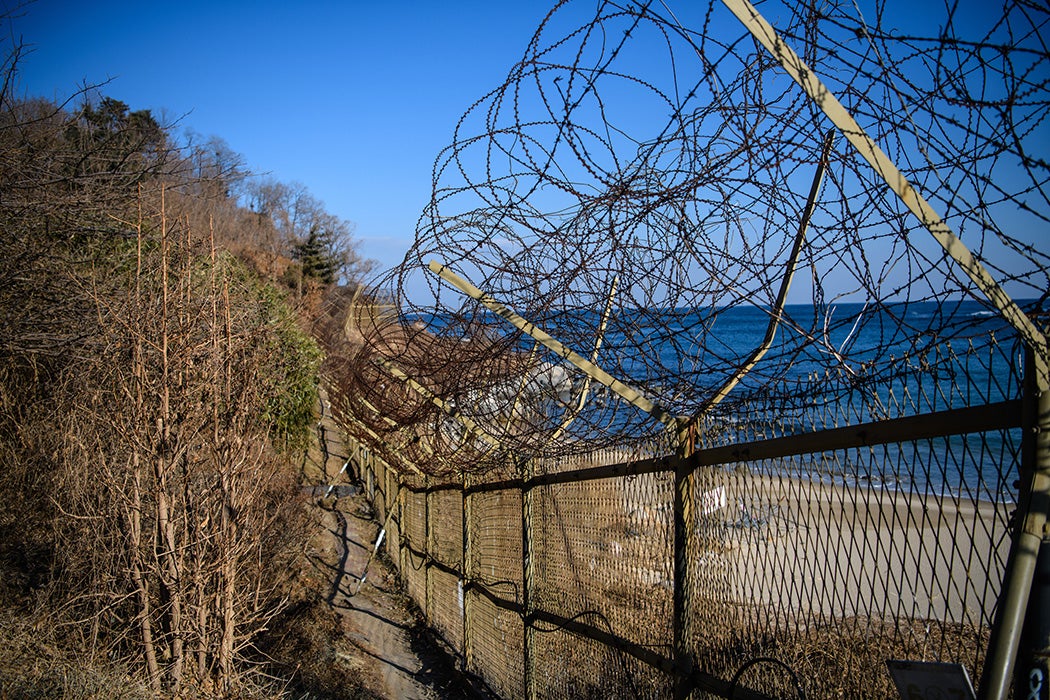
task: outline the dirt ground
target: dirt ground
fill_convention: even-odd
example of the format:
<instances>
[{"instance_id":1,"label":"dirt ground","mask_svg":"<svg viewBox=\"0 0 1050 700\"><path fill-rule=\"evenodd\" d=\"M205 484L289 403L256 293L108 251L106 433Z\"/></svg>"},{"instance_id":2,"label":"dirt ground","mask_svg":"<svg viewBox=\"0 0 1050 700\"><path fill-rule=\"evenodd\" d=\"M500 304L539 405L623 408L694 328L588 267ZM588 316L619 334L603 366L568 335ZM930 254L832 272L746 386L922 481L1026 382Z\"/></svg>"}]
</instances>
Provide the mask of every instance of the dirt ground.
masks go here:
<instances>
[{"instance_id":1,"label":"dirt ground","mask_svg":"<svg viewBox=\"0 0 1050 700\"><path fill-rule=\"evenodd\" d=\"M370 506L349 474L339 472L348 458L339 433L327 409L328 404L322 394L324 411L318 427L319 445L311 450L304 465L304 476L316 504L319 526L311 558L329 587L322 594L340 617L346 645L335 653L336 658L353 669L364 690L380 698L432 700L479 697L456 670L454 661L435 641L419 613L402 589L396 572L385 559L371 557L379 530ZM326 485L336 485L330 493Z\"/></svg>"}]
</instances>

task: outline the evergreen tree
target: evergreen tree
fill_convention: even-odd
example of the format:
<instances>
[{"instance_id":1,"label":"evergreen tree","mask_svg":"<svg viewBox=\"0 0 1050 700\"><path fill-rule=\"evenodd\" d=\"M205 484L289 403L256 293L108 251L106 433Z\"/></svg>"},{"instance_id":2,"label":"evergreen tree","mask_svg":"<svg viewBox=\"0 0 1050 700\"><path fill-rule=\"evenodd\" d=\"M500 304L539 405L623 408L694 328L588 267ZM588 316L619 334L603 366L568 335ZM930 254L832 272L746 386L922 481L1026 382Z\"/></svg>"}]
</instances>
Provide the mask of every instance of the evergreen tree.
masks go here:
<instances>
[{"instance_id":1,"label":"evergreen tree","mask_svg":"<svg viewBox=\"0 0 1050 700\"><path fill-rule=\"evenodd\" d=\"M305 240L296 245L294 253L295 259L301 263L303 276L313 278L326 285L333 284L336 280L339 272L340 262L331 252L332 242L324 230L317 226L312 226Z\"/></svg>"}]
</instances>

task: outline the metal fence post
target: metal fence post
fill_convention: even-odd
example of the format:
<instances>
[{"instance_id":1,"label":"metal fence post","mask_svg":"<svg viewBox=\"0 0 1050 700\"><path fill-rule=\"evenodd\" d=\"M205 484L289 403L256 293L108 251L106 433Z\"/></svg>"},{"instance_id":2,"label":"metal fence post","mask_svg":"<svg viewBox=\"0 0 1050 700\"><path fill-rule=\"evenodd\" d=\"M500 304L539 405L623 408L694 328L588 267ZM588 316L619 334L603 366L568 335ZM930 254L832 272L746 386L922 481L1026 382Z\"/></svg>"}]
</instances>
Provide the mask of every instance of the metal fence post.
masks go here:
<instances>
[{"instance_id":1,"label":"metal fence post","mask_svg":"<svg viewBox=\"0 0 1050 700\"><path fill-rule=\"evenodd\" d=\"M400 491L400 485L398 477L394 469L390 464L386 464L387 488L387 495L386 499L387 513L383 521L391 521L393 515L397 509L397 502ZM390 553L390 545L391 541L388 531L387 544L387 552Z\"/></svg>"},{"instance_id":2,"label":"metal fence post","mask_svg":"<svg viewBox=\"0 0 1050 700\"><path fill-rule=\"evenodd\" d=\"M1014 697L1029 700L1047 700L1050 696L1050 529L1046 523L1050 512L1050 391L1044 377L1039 376L1030 350L1025 375L1037 375L1028 384L1035 384L1027 389L1035 394L1029 403L1034 405L1033 427L1027 430L1031 447L1022 451L1022 459L1029 461L1033 484L1029 508L1040 513L1042 521L1041 543L1038 550L1018 656L1017 670L1015 677Z\"/></svg>"},{"instance_id":3,"label":"metal fence post","mask_svg":"<svg viewBox=\"0 0 1050 700\"><path fill-rule=\"evenodd\" d=\"M402 578L408 587L411 574L414 569L412 565L411 554L412 543L411 537L405 533L414 533L420 516L414 498L410 507L407 502L410 498L406 496L405 503L402 503L402 512L406 519L402 525L401 554ZM425 493L429 486L429 477L424 476L421 483ZM409 495L414 494L410 490Z\"/></svg>"},{"instance_id":4,"label":"metal fence post","mask_svg":"<svg viewBox=\"0 0 1050 700\"><path fill-rule=\"evenodd\" d=\"M393 468L384 459L385 502L386 510L384 521L387 520L394 509L394 500L396 500L396 481Z\"/></svg>"},{"instance_id":5,"label":"metal fence post","mask_svg":"<svg viewBox=\"0 0 1050 700\"><path fill-rule=\"evenodd\" d=\"M423 548L424 598L422 609L426 620L429 625L433 622L433 612L431 608L432 601L431 588L431 554L433 550L433 529L431 525L432 512L431 505L432 492L428 489L425 494L424 503L424 544Z\"/></svg>"},{"instance_id":6,"label":"metal fence post","mask_svg":"<svg viewBox=\"0 0 1050 700\"><path fill-rule=\"evenodd\" d=\"M471 568L472 563L471 532L472 508L471 503L472 497L468 487L469 476L462 474L462 495L463 509L462 532L462 563L463 615L463 662L465 671L470 672L473 664L473 648L471 616L472 607L471 602L471 586L473 579Z\"/></svg>"},{"instance_id":7,"label":"metal fence post","mask_svg":"<svg viewBox=\"0 0 1050 700\"><path fill-rule=\"evenodd\" d=\"M397 563L399 571L399 578L407 593L408 587L408 579L406 563L406 515L411 518L411 509L405 507L411 495L407 482L403 485L406 490L406 494L399 504L399 513L398 517L399 527L399 537L397 557Z\"/></svg>"},{"instance_id":8,"label":"metal fence post","mask_svg":"<svg viewBox=\"0 0 1050 700\"><path fill-rule=\"evenodd\" d=\"M674 524L673 633L674 659L676 672L675 691L675 700L683 700L691 695L691 674L693 669L690 601L688 592L689 566L687 548L692 507L691 496L694 480L686 459L680 459L675 469Z\"/></svg>"},{"instance_id":9,"label":"metal fence post","mask_svg":"<svg viewBox=\"0 0 1050 700\"><path fill-rule=\"evenodd\" d=\"M1025 362L1023 434L1020 487L1014 531L1005 571L979 694L982 700L1005 699L1009 691L1011 678L1017 668L1015 696L1027 700L1047 698L1048 635L1050 623L1045 619L1050 609L1050 583L1045 576L1037 580L1037 562L1046 548L1048 505L1050 501L1050 394L1044 364L1037 363L1034 351L1028 347ZM1022 624L1027 616L1028 624L1024 630L1027 644L1021 648ZM1045 570L1049 565L1043 555L1039 568Z\"/></svg>"},{"instance_id":10,"label":"metal fence post","mask_svg":"<svg viewBox=\"0 0 1050 700\"><path fill-rule=\"evenodd\" d=\"M361 482L361 444L357 442L357 438L351 438L353 445L350 449L350 454L345 458L353 461L350 463L354 465L352 471L356 480Z\"/></svg>"},{"instance_id":11,"label":"metal fence post","mask_svg":"<svg viewBox=\"0 0 1050 700\"><path fill-rule=\"evenodd\" d=\"M532 533L533 487L531 481L533 476L534 464L532 459L525 459L521 466L522 480L522 523L523 589L522 593L523 625L523 667L525 699L534 700L536 694L534 668L535 656L533 648L534 633L533 635L534 603L533 594L534 572L533 566L534 560L532 549L533 541Z\"/></svg>"},{"instance_id":12,"label":"metal fence post","mask_svg":"<svg viewBox=\"0 0 1050 700\"><path fill-rule=\"evenodd\" d=\"M675 477L673 511L674 522L673 535L674 556L673 601L673 642L674 662L676 674L674 695L676 700L684 700L691 695L694 660L692 656L693 633L692 618L692 604L689 593L690 565L688 554L688 542L694 528L694 511L695 470L689 458L694 449L695 426L679 433L678 461L675 466Z\"/></svg>"},{"instance_id":13,"label":"metal fence post","mask_svg":"<svg viewBox=\"0 0 1050 700\"><path fill-rule=\"evenodd\" d=\"M1044 536L1038 555L1032 590L1029 600L1019 653L1019 658L1015 680L1014 697L1029 700L1047 700L1050 696L1050 541Z\"/></svg>"},{"instance_id":14,"label":"metal fence post","mask_svg":"<svg viewBox=\"0 0 1050 700\"><path fill-rule=\"evenodd\" d=\"M365 485L365 489L369 503L374 505L375 499L375 480L374 465L372 451L368 450L366 453L363 465L366 474Z\"/></svg>"}]
</instances>

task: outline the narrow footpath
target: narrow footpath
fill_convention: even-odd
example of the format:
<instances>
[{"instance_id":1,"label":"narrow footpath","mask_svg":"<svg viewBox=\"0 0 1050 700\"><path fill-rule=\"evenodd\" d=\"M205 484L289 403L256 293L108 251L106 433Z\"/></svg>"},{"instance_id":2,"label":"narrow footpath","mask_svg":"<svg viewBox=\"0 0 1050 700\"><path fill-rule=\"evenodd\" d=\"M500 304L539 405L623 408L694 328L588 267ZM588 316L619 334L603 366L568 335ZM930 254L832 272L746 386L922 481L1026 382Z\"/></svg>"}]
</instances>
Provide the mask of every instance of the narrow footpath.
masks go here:
<instances>
[{"instance_id":1,"label":"narrow footpath","mask_svg":"<svg viewBox=\"0 0 1050 700\"><path fill-rule=\"evenodd\" d=\"M449 656L432 643L422 618L403 591L396 571L381 557L370 559L379 529L370 506L350 474L341 471L346 465L347 451L328 408L327 398L322 391L322 417L318 426L318 445L307 456L304 472L309 489L319 507L318 515L323 530L315 545L317 563L324 571L329 587L325 594L330 605L340 616L345 637L354 653L338 653L336 657L357 671L363 688L380 698L419 700L436 700L476 698L458 676Z\"/></svg>"}]
</instances>

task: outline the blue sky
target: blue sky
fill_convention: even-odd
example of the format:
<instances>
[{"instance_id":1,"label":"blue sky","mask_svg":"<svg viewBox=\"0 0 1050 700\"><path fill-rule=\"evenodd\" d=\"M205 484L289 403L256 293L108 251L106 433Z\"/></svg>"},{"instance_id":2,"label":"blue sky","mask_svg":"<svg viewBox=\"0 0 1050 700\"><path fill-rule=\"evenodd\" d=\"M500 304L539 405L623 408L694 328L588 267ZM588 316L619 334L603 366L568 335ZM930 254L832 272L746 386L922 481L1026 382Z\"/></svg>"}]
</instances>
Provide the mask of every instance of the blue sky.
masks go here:
<instances>
[{"instance_id":1,"label":"blue sky","mask_svg":"<svg viewBox=\"0 0 1050 700\"><path fill-rule=\"evenodd\" d=\"M23 94L63 100L85 84L105 83L101 92L197 134L222 137L256 173L268 173L282 182L301 182L335 214L355 223L361 252L388 267L399 263L413 239L417 220L430 199L433 162L450 140L459 117L477 100L502 83L553 4L553 0L434 2L244 2L187 0L179 3L40 0L27 6L11 28L31 49L19 69ZM603 94L614 122L644 141L667 122L666 110L635 99L638 89ZM668 80L669 57L637 38L620 57L627 70L649 81ZM1017 218L1014 205L998 207L1005 228L1042 250L1046 222ZM938 19L910 11L907 1L896 3L891 18L896 29L931 29ZM704 2L669 2L686 27L704 27ZM719 6L708 30L730 41L744 33L742 28ZM551 26L571 26L595 6L583 0L554 18ZM675 59L687 83L701 71L689 65L691 51L683 50ZM791 4L763 3L775 24ZM1045 121L1027 135L1041 156ZM969 30L984 31L971 13L955 18ZM476 134L484 109L469 120L466 135ZM892 256L876 249L875 266L892 263ZM993 256L1001 247L993 239L984 253ZM963 8L980 14L980 2L969 2ZM619 156L633 154L631 143ZM880 122L860 119L871 128ZM0 0L2 8L18 0ZM917 245L933 245L924 236Z\"/></svg>"},{"instance_id":2,"label":"blue sky","mask_svg":"<svg viewBox=\"0 0 1050 700\"><path fill-rule=\"evenodd\" d=\"M12 31L33 49L20 66L21 89L25 94L63 100L83 85L107 82L101 92L126 102L131 109L148 109L204 136L221 136L257 172L270 172L277 180L301 182L336 215L354 222L363 253L387 266L397 263L413 238L416 220L429 199L433 160L448 143L458 118L476 100L501 83L551 6L546 2L240 2L191 0L175 3L40 0L28 6Z\"/></svg>"}]
</instances>

